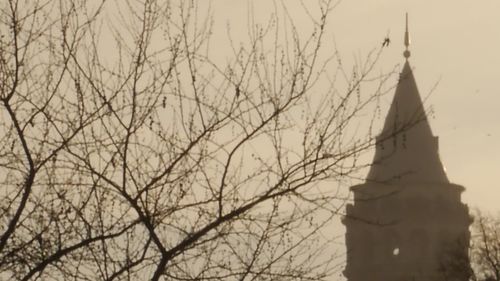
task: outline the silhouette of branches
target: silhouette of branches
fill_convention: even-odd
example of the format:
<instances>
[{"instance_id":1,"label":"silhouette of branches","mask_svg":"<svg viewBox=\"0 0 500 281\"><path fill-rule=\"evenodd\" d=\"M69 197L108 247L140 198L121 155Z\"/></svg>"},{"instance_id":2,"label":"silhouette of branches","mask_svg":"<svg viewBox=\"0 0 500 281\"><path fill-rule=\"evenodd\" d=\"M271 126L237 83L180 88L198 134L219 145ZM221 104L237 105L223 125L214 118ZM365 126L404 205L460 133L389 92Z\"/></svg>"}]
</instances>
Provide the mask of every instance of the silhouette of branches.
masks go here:
<instances>
[{"instance_id":1,"label":"silhouette of branches","mask_svg":"<svg viewBox=\"0 0 500 281\"><path fill-rule=\"evenodd\" d=\"M357 115L379 98L380 90L363 96L358 89L367 78L379 55L357 69L344 90L335 87L335 81L323 88L317 86L335 63L337 76L346 75L339 59L324 58L323 42L328 16L335 3L331 1L318 1L317 19L312 19L313 29L309 37L301 40L290 16L272 16L267 25L249 27L248 44L230 44L233 51L223 63L211 51L222 46L211 42L212 20L195 1L165 1L5 0L0 5L0 112L0 189L0 278L16 280L234 280L277 279L320 280L332 275L331 260L320 242L321 231L338 212L337 193L317 185L325 179L340 181L362 168L355 159L375 142L369 134L357 139L351 134Z\"/></svg>"},{"instance_id":2,"label":"silhouette of branches","mask_svg":"<svg viewBox=\"0 0 500 281\"><path fill-rule=\"evenodd\" d=\"M477 210L475 210L474 221L471 228L471 237L469 246L464 247L463 240L455 243L450 243L448 252L443 255L441 269L446 280L454 280L458 278L457 280L486 281L493 281L500 280L500 223L498 219L490 215L486 215ZM468 251L463 252L464 248Z\"/></svg>"}]
</instances>

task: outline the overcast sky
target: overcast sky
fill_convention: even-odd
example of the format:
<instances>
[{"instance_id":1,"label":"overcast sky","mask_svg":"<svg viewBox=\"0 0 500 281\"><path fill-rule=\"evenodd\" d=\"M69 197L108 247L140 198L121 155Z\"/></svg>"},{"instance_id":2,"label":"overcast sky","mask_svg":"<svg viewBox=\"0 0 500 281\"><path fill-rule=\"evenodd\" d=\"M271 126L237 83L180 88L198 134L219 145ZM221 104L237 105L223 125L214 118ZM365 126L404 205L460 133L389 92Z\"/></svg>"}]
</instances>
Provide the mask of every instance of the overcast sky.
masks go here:
<instances>
[{"instance_id":1,"label":"overcast sky","mask_svg":"<svg viewBox=\"0 0 500 281\"><path fill-rule=\"evenodd\" d=\"M500 1L496 0L479 0L475 1L455 0L425 1L393 0L345 0L340 2L331 15L326 41L335 43L347 62L356 57L362 57L372 50L378 48L386 35L391 38L391 45L385 50L378 66L379 71L389 71L396 65L403 63L404 13L409 12L412 56L410 60L421 96L425 97L432 91L425 105L433 108L435 115L430 121L434 134L440 138L440 155L451 181L467 188L462 200L470 206L494 212L500 211L500 185L497 179L500 172L500 86L498 82L500 70ZM232 34L246 34L248 8L252 5L257 18L264 19L273 8L272 0L213 0L213 8L216 36L225 36L227 26L231 26ZM299 26L309 24L299 0L285 0L285 4ZM306 0L304 4L314 12L317 0ZM385 101L387 107L392 99L392 94Z\"/></svg>"}]
</instances>

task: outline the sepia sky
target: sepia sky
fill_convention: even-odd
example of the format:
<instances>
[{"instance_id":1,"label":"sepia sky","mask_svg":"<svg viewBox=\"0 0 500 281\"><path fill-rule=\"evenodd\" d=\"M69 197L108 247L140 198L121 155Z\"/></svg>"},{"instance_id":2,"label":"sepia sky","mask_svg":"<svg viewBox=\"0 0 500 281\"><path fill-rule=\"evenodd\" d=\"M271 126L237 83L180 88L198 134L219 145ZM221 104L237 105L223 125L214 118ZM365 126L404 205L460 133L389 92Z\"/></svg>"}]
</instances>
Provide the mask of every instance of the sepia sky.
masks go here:
<instances>
[{"instance_id":1,"label":"sepia sky","mask_svg":"<svg viewBox=\"0 0 500 281\"><path fill-rule=\"evenodd\" d=\"M497 14L500 10L500 2L496 0L465 1L459 0L425 1L380 0L376 1L360 0L345 0L340 2L331 15L326 41L336 46L346 63L363 57L371 51L378 48L387 35L392 41L380 58L377 71L386 72L403 63L404 13L409 12L409 22L412 44L410 48L412 52L410 60L421 96L426 98L425 105L436 113L430 120L433 133L439 137L441 159L446 168L450 181L467 187L463 199L469 206L495 212L500 211L500 184L497 177L500 172L500 86L498 82L500 75L500 18ZM214 0L211 5L214 16L214 37L225 42L229 27L233 36L247 36L248 10L254 9L255 19L264 21L273 9L273 0ZM302 25L306 26L310 23L299 0L276 1L278 6L284 3L300 31ZM317 5L315 0L302 1L313 13ZM392 98L392 93L384 99L386 109Z\"/></svg>"}]
</instances>

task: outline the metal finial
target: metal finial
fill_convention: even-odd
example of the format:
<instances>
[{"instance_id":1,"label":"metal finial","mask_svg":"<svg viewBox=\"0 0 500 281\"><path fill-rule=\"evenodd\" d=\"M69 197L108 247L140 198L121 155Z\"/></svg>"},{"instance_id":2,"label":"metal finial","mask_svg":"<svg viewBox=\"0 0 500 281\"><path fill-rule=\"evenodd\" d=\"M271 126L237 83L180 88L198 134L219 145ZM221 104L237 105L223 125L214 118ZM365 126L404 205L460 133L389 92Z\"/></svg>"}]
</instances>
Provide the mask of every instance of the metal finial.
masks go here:
<instances>
[{"instance_id":1,"label":"metal finial","mask_svg":"<svg viewBox=\"0 0 500 281\"><path fill-rule=\"evenodd\" d=\"M406 13L406 28L405 33L404 42L406 49L403 54L405 55L403 56L407 59L409 58L411 54L409 50L410 40L410 38L408 28L408 13Z\"/></svg>"}]
</instances>

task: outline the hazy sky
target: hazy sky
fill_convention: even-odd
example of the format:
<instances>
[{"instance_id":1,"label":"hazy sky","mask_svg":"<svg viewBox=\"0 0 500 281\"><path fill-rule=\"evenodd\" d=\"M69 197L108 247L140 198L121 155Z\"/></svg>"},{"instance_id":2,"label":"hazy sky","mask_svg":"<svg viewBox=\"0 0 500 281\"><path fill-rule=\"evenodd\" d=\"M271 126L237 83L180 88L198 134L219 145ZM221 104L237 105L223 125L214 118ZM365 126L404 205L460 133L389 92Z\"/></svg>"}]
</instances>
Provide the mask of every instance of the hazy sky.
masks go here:
<instances>
[{"instance_id":1,"label":"hazy sky","mask_svg":"<svg viewBox=\"0 0 500 281\"><path fill-rule=\"evenodd\" d=\"M498 82L500 63L500 0L479 0L475 1L455 0L425 1L393 0L343 0L336 8L331 15L326 41L335 42L344 59L348 61L356 57L362 57L379 46L388 34L392 42L384 52L376 71L389 71L396 65L403 63L404 13L409 12L412 55L410 59L421 96L425 97L433 91L425 103L435 110L435 117L430 119L432 130L440 139L440 155L451 181L467 188L462 200L470 206L496 212L500 210L500 184L497 179L500 172L500 86ZM256 16L264 19L274 6L270 0L214 0L212 7L216 24L215 33L226 34L225 28L230 24L233 34L246 34L248 8L252 5ZM307 19L299 0L283 0L299 27ZM317 0L304 0L303 3L314 11L317 4ZM392 93L385 101L387 108L392 98Z\"/></svg>"}]
</instances>

